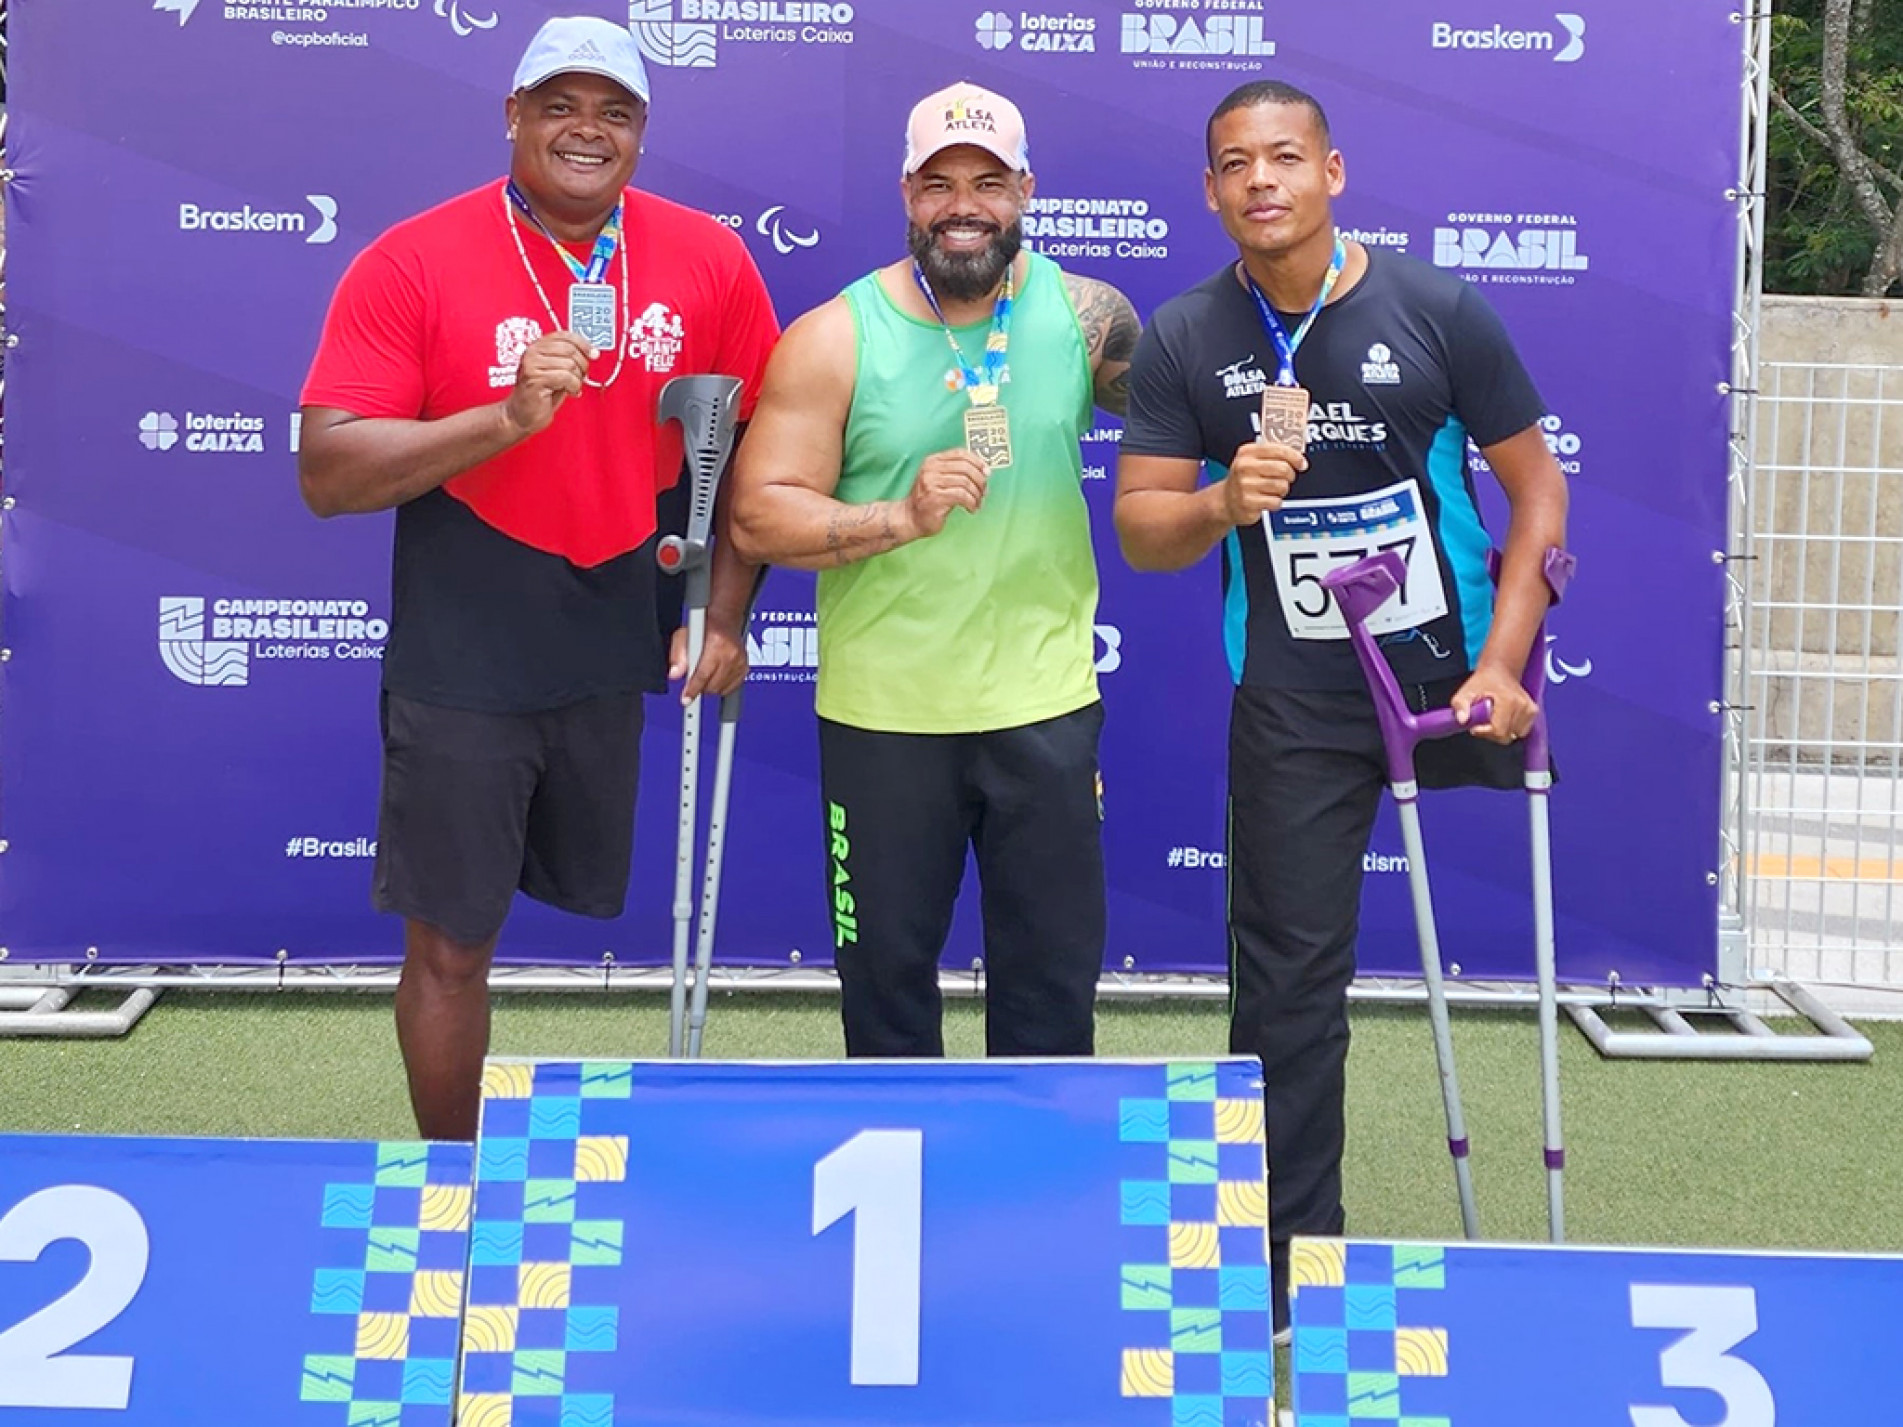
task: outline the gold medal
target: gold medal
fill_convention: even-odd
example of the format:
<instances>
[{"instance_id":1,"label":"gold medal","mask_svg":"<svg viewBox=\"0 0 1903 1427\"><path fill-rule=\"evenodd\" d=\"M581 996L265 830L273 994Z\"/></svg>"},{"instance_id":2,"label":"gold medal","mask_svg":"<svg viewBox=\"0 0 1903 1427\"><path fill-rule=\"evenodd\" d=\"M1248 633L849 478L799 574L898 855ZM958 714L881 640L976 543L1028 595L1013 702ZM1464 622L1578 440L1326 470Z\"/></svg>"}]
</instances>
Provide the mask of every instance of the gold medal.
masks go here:
<instances>
[{"instance_id":1,"label":"gold medal","mask_svg":"<svg viewBox=\"0 0 1903 1427\"><path fill-rule=\"evenodd\" d=\"M1262 392L1261 423L1261 439L1265 442L1303 451L1306 446L1310 398L1305 388L1291 385L1270 385Z\"/></svg>"},{"instance_id":2,"label":"gold medal","mask_svg":"<svg viewBox=\"0 0 1903 1427\"><path fill-rule=\"evenodd\" d=\"M964 412L965 443L967 448L992 471L1007 468L1012 464L1012 450L1008 414L1001 405L973 405Z\"/></svg>"}]
</instances>

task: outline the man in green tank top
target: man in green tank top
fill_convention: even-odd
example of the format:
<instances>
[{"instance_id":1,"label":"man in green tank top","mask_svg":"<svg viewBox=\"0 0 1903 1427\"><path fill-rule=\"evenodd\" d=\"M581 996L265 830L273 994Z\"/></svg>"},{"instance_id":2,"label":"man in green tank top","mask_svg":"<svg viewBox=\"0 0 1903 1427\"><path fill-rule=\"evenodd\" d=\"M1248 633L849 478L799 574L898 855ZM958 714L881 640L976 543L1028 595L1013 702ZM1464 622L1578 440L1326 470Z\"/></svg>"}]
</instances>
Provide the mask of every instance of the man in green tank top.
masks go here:
<instances>
[{"instance_id":1,"label":"man in green tank top","mask_svg":"<svg viewBox=\"0 0 1903 1427\"><path fill-rule=\"evenodd\" d=\"M963 82L920 100L909 119L902 182L911 255L868 275L791 326L774 353L734 474L733 539L748 560L818 571L818 698L827 882L849 1055L942 1055L938 966L969 848L975 851L981 889L987 972L987 1047L993 1055L1090 1054L1106 917L1097 748L1103 718L1095 677L1093 627L1098 588L1078 445L1098 406L1120 416L1139 323L1119 291L1021 250L1021 214L1033 191L1022 118L1010 100Z\"/></svg>"}]
</instances>

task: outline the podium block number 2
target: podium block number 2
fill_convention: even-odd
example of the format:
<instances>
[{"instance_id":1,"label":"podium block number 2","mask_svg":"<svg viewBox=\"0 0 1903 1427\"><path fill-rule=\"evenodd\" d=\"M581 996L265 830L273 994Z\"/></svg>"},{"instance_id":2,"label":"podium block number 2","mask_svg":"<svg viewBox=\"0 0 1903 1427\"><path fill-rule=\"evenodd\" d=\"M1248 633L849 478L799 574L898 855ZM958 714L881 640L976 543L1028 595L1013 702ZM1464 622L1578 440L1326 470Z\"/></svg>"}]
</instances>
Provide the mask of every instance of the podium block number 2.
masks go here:
<instances>
[{"instance_id":1,"label":"podium block number 2","mask_svg":"<svg viewBox=\"0 0 1903 1427\"><path fill-rule=\"evenodd\" d=\"M92 1257L85 1276L67 1293L12 1327L0 1329L0 1407L125 1410L129 1403L134 1360L131 1356L73 1355L65 1352L111 1323L132 1303L145 1279L150 1253L149 1234L140 1213L120 1195L93 1185L61 1185L30 1194L0 1218L0 1262L34 1263L52 1243L71 1239L86 1245Z\"/></svg>"},{"instance_id":2,"label":"podium block number 2","mask_svg":"<svg viewBox=\"0 0 1903 1427\"><path fill-rule=\"evenodd\" d=\"M1730 1352L1758 1329L1755 1290L1741 1286L1632 1284L1630 1288L1632 1319L1635 1328L1687 1329L1686 1334L1661 1352L1661 1384L1666 1387L1703 1390L1718 1396L1726 1412L1712 1427L1775 1427L1775 1404L1772 1389L1756 1368ZM1634 1406L1629 1409L1633 1427L1691 1427L1677 1410L1662 1406Z\"/></svg>"},{"instance_id":3,"label":"podium block number 2","mask_svg":"<svg viewBox=\"0 0 1903 1427\"><path fill-rule=\"evenodd\" d=\"M917 1386L920 1328L920 1266L922 1247L922 1132L917 1130L869 1130L858 1133L814 1165L812 1232L817 1236L849 1214L853 1216L850 1382L855 1386Z\"/></svg>"}]
</instances>

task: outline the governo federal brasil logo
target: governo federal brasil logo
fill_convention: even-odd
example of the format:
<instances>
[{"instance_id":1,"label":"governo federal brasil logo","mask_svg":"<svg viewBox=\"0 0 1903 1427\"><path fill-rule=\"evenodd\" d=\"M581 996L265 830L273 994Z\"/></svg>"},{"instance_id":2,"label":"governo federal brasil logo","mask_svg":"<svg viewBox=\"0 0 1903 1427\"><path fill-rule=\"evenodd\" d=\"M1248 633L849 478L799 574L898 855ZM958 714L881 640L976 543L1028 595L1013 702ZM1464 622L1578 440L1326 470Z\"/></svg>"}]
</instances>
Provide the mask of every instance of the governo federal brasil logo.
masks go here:
<instances>
[{"instance_id":1,"label":"governo federal brasil logo","mask_svg":"<svg viewBox=\"0 0 1903 1427\"><path fill-rule=\"evenodd\" d=\"M750 682L810 683L816 680L820 660L817 616L811 611L778 610L755 612L746 641ZM1108 624L1093 625L1093 663L1097 674L1110 675L1121 669L1124 661L1124 634L1120 627Z\"/></svg>"},{"instance_id":2,"label":"governo federal brasil logo","mask_svg":"<svg viewBox=\"0 0 1903 1427\"><path fill-rule=\"evenodd\" d=\"M1578 215L1564 212L1455 211L1448 214L1447 225L1434 228L1434 265L1463 272L1475 282L1562 285L1571 285L1590 268L1590 257L1582 248Z\"/></svg>"},{"instance_id":3,"label":"governo federal brasil logo","mask_svg":"<svg viewBox=\"0 0 1903 1427\"><path fill-rule=\"evenodd\" d=\"M824 3L820 0L629 0L628 25L642 53L650 62L668 67L715 68L721 43L810 44L848 45L854 42L855 9L851 3Z\"/></svg>"},{"instance_id":4,"label":"governo federal brasil logo","mask_svg":"<svg viewBox=\"0 0 1903 1427\"><path fill-rule=\"evenodd\" d=\"M1237 13L1195 14L1200 5L1136 1L1146 13L1123 13L1120 18L1119 48L1139 68L1259 70L1257 61L1276 55L1276 41L1267 35L1262 0L1233 0L1220 8ZM1188 9L1191 13L1169 13Z\"/></svg>"},{"instance_id":5,"label":"governo federal brasil logo","mask_svg":"<svg viewBox=\"0 0 1903 1427\"><path fill-rule=\"evenodd\" d=\"M249 684L254 661L380 660L388 633L388 622L373 615L367 601L346 599L211 599L201 596L164 595L158 601L158 648L164 667L182 682L199 687L242 687Z\"/></svg>"}]
</instances>

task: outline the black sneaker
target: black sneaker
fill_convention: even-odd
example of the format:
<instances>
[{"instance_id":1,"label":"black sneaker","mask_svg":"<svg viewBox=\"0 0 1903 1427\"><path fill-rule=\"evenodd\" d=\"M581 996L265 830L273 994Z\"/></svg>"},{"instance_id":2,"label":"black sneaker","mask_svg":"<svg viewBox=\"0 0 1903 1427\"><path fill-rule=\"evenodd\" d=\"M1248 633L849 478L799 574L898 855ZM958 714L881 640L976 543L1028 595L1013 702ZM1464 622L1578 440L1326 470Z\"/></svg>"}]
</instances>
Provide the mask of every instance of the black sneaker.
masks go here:
<instances>
[{"instance_id":1,"label":"black sneaker","mask_svg":"<svg viewBox=\"0 0 1903 1427\"><path fill-rule=\"evenodd\" d=\"M1271 1299L1273 1342L1275 1346L1288 1346L1292 1340L1292 1332L1288 1288L1290 1245L1287 1240L1272 1240L1270 1246Z\"/></svg>"}]
</instances>

